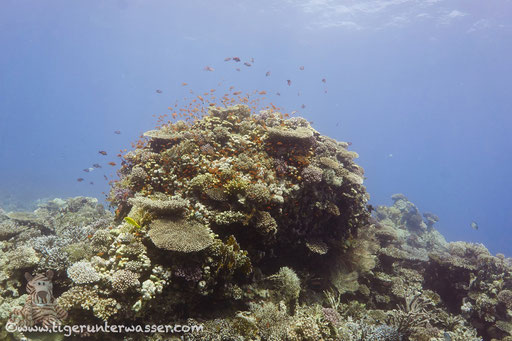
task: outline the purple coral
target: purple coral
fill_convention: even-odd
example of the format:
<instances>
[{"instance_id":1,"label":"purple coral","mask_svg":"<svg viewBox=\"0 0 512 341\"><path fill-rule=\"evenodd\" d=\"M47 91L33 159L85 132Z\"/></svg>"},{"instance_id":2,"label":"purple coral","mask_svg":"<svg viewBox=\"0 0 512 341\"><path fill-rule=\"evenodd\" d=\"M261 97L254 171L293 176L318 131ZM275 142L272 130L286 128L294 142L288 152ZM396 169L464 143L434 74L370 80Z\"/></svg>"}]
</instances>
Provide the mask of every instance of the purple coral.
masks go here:
<instances>
[{"instance_id":1,"label":"purple coral","mask_svg":"<svg viewBox=\"0 0 512 341\"><path fill-rule=\"evenodd\" d=\"M322 308L322 310L325 320L326 320L332 324L334 326L340 322L341 321L341 317L340 315L335 309L331 308Z\"/></svg>"},{"instance_id":2,"label":"purple coral","mask_svg":"<svg viewBox=\"0 0 512 341\"><path fill-rule=\"evenodd\" d=\"M114 201L117 202L123 202L127 201L127 199L132 197L134 196L134 192L131 189L119 187L116 187L114 190L113 195L114 193Z\"/></svg>"},{"instance_id":3,"label":"purple coral","mask_svg":"<svg viewBox=\"0 0 512 341\"><path fill-rule=\"evenodd\" d=\"M187 281L197 282L201 279L202 275L202 272L200 268L196 267L192 268L178 268L175 272L175 276L180 277L186 280Z\"/></svg>"},{"instance_id":4,"label":"purple coral","mask_svg":"<svg viewBox=\"0 0 512 341\"><path fill-rule=\"evenodd\" d=\"M309 166L305 168L304 168L302 172L302 177L305 183L317 183L322 181L323 172L320 168L313 166Z\"/></svg>"}]
</instances>

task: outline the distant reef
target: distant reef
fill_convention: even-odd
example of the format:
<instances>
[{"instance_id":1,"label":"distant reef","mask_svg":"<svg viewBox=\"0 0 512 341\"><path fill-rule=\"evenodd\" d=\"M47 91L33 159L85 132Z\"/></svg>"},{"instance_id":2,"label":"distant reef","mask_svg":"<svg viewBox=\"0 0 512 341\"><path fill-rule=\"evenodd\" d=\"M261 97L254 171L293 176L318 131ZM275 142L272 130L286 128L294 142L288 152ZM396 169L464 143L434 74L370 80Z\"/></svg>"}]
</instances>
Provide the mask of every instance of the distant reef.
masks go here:
<instances>
[{"instance_id":1,"label":"distant reef","mask_svg":"<svg viewBox=\"0 0 512 341\"><path fill-rule=\"evenodd\" d=\"M401 193L393 195L393 206L371 207L364 183L364 170L353 161L358 155L348 149L349 144L321 135L304 118L288 116L271 109L254 113L246 104L223 108L212 106L206 116L191 122L177 121L148 132L124 158L108 198L115 214L104 208L96 199L84 197L44 200L34 212L0 212L0 340L20 340L65 339L63 334L7 332L6 327L27 327L56 323L64 325L120 325L131 326L186 325L203 329L187 332L76 333L71 339L104 340L328 340L367 341L426 340L451 341L493 340L512 341L512 259L490 254L483 245L463 242L448 243L434 227L439 218L431 213L423 213Z\"/></svg>"}]
</instances>

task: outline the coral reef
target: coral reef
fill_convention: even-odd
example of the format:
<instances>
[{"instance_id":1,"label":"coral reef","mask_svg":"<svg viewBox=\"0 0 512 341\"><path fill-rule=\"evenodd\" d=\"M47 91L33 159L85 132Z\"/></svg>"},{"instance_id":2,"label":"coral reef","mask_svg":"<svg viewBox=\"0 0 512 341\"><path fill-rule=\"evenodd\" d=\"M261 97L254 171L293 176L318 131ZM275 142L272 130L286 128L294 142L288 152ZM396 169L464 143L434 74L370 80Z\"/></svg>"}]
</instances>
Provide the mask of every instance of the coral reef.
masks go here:
<instances>
[{"instance_id":1,"label":"coral reef","mask_svg":"<svg viewBox=\"0 0 512 341\"><path fill-rule=\"evenodd\" d=\"M372 215L363 181L364 171L354 161L358 154L348 150L348 144L321 135L305 119L280 113L274 108L256 112L248 104L220 108L212 105L203 117L185 121L170 122L144 134L133 150L123 156L118 181L113 182L108 198L116 215L104 209L95 199L82 197L45 201L33 212L0 212L0 319L3 327L12 311L20 311L26 297L22 288L24 274L52 270L56 301L68 314L64 324L198 324L202 330L170 336L163 332L122 334L125 340L355 340L418 340L493 340L510 341L512 337L512 260L500 255L492 256L483 245L460 242L448 243L434 227L439 218L434 213L423 213L402 194L394 194L392 207L378 206ZM120 339L121 335L90 334L87 339L108 340ZM19 336L2 332L0 338L14 341Z\"/></svg>"}]
</instances>

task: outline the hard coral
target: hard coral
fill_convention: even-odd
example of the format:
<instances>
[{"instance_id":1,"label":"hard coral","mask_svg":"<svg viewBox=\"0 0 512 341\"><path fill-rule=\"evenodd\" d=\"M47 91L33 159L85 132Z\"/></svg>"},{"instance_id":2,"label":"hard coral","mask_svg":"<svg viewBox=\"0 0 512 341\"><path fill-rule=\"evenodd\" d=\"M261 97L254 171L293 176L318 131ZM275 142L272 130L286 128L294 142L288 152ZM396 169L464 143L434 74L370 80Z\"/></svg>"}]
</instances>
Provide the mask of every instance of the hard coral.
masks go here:
<instances>
[{"instance_id":1,"label":"hard coral","mask_svg":"<svg viewBox=\"0 0 512 341\"><path fill-rule=\"evenodd\" d=\"M195 252L205 249L213 243L213 239L208 228L197 222L191 221L184 218L180 219L174 219L160 218L153 221L150 226L149 235L154 244L159 248L166 250L181 252Z\"/></svg>"}]
</instances>

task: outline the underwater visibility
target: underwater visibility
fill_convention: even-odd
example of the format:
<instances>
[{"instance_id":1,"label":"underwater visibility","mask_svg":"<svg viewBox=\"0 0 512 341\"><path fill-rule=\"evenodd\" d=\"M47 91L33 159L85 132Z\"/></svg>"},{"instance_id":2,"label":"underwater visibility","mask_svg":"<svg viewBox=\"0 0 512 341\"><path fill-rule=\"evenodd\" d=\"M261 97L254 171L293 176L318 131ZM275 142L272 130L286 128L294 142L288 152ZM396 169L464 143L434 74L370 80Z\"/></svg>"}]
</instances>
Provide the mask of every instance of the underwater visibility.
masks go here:
<instances>
[{"instance_id":1,"label":"underwater visibility","mask_svg":"<svg viewBox=\"0 0 512 341\"><path fill-rule=\"evenodd\" d=\"M505 11L510 3L490 9L480 3L448 4L447 0L424 1L290 1L255 4L243 1L208 4L196 1L182 3L119 1L110 3L12 2L0 5L0 18L10 30L0 33L6 52L0 59L0 74L6 74L0 101L0 149L2 160L0 195L0 340L310 341L512 341L512 264L510 200L501 197L512 188L508 173L512 168L508 115L511 103L502 87L512 76L510 47L501 44L512 34ZM26 91L21 91L20 74L29 80ZM453 43L453 56L444 48ZM460 78L452 77L459 66Z\"/></svg>"}]
</instances>

